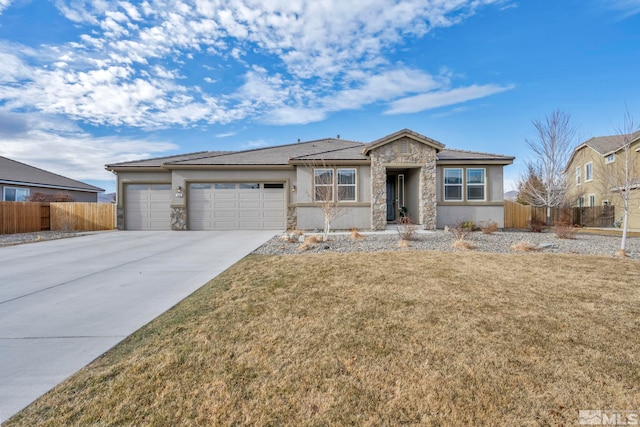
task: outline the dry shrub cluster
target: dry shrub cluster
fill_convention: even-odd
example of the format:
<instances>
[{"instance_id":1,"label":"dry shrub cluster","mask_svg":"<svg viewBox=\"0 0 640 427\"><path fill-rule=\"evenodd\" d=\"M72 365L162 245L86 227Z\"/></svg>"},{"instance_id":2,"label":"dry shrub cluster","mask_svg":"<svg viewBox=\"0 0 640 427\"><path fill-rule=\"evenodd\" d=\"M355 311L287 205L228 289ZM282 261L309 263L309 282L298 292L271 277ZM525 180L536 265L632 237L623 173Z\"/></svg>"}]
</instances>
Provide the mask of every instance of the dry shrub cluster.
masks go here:
<instances>
[{"instance_id":1,"label":"dry shrub cluster","mask_svg":"<svg viewBox=\"0 0 640 427\"><path fill-rule=\"evenodd\" d=\"M418 227L412 220L409 216L405 215L399 219L399 223L397 228L399 235L401 241L407 241L412 240L415 236L415 232L417 231Z\"/></svg>"},{"instance_id":2,"label":"dry shrub cluster","mask_svg":"<svg viewBox=\"0 0 640 427\"><path fill-rule=\"evenodd\" d=\"M317 236L311 235L305 237L303 243L301 243L297 250L301 252L306 251L315 248L317 244L322 243L323 241L323 237L321 236Z\"/></svg>"},{"instance_id":3,"label":"dry shrub cluster","mask_svg":"<svg viewBox=\"0 0 640 427\"><path fill-rule=\"evenodd\" d=\"M457 227L449 229L454 238L454 243L453 241L452 247L457 249L464 250L471 250L476 249L475 245L467 240L466 239L468 235L471 230L471 228L459 226Z\"/></svg>"},{"instance_id":4,"label":"dry shrub cluster","mask_svg":"<svg viewBox=\"0 0 640 427\"><path fill-rule=\"evenodd\" d=\"M553 230L557 238L564 239L575 239L578 229L574 227L569 223L565 222L559 222L554 225Z\"/></svg>"},{"instance_id":5,"label":"dry shrub cluster","mask_svg":"<svg viewBox=\"0 0 640 427\"><path fill-rule=\"evenodd\" d=\"M522 241L518 243L511 245L511 249L516 251L523 252L528 252L537 251L540 249L537 245L527 242Z\"/></svg>"},{"instance_id":6,"label":"dry shrub cluster","mask_svg":"<svg viewBox=\"0 0 640 427\"><path fill-rule=\"evenodd\" d=\"M365 238L365 236L359 233L359 232L358 228L353 228L349 231L351 231L350 235L350 239L354 240L363 239Z\"/></svg>"},{"instance_id":7,"label":"dry shrub cluster","mask_svg":"<svg viewBox=\"0 0 640 427\"><path fill-rule=\"evenodd\" d=\"M481 224L480 228L483 234L486 234L490 235L498 231L498 224L494 221L489 221L489 222Z\"/></svg>"},{"instance_id":8,"label":"dry shrub cluster","mask_svg":"<svg viewBox=\"0 0 640 427\"><path fill-rule=\"evenodd\" d=\"M531 232L535 232L539 233L543 231L544 230L546 225L544 222L536 220L532 220L530 221L529 222L529 231Z\"/></svg>"}]
</instances>

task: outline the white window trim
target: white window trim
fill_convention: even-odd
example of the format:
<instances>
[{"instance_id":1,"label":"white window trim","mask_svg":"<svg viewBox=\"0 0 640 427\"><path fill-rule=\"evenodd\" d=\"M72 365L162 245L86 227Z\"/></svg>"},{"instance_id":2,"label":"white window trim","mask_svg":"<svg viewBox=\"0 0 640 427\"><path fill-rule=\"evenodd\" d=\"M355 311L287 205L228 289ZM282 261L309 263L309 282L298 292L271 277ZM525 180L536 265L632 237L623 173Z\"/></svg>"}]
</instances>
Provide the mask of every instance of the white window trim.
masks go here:
<instances>
[{"instance_id":1,"label":"white window trim","mask_svg":"<svg viewBox=\"0 0 640 427\"><path fill-rule=\"evenodd\" d=\"M443 168L443 199L445 201L460 202L464 201L465 197L465 187L464 183L465 177L465 168ZM459 170L461 173L461 184L446 184L446 170ZM449 186L460 186L461 190L461 198L449 199L446 196L446 187Z\"/></svg>"},{"instance_id":2,"label":"white window trim","mask_svg":"<svg viewBox=\"0 0 640 427\"><path fill-rule=\"evenodd\" d=\"M358 200L358 172L357 168L335 168L334 179L336 186L334 193L337 194L338 202L343 203L356 203ZM338 176L340 171L354 171L354 184L340 184ZM339 194L340 195L339 191L338 191L340 187L354 187L354 200L340 200Z\"/></svg>"},{"instance_id":3,"label":"white window trim","mask_svg":"<svg viewBox=\"0 0 640 427\"><path fill-rule=\"evenodd\" d=\"M487 198L487 188L486 181L487 183L486 174L486 168L477 168L466 168L464 173L465 187L465 193L466 201L473 203L476 202L486 202ZM483 184L470 184L466 181L468 181L468 170L483 170ZM483 199L469 199L468 194L468 190L470 186L473 187L478 187L483 186Z\"/></svg>"},{"instance_id":4,"label":"white window trim","mask_svg":"<svg viewBox=\"0 0 640 427\"><path fill-rule=\"evenodd\" d=\"M593 163L591 162L587 162L585 165L585 182L591 182L593 179ZM589 177L588 170L590 165L591 173L591 177Z\"/></svg>"},{"instance_id":5,"label":"white window trim","mask_svg":"<svg viewBox=\"0 0 640 427\"><path fill-rule=\"evenodd\" d=\"M611 153L605 157L605 164L615 163L615 157L616 159L615 153ZM610 157L613 156L611 160L609 160L609 156Z\"/></svg>"},{"instance_id":6,"label":"white window trim","mask_svg":"<svg viewBox=\"0 0 640 427\"><path fill-rule=\"evenodd\" d=\"M27 198L31 195L30 192L30 188L20 187L9 186L5 186L4 188L3 186L3 196L2 200L4 201L8 201L6 199L6 191L7 189L11 189L16 190L16 193L19 190L26 190L26 198Z\"/></svg>"},{"instance_id":7,"label":"white window trim","mask_svg":"<svg viewBox=\"0 0 640 427\"><path fill-rule=\"evenodd\" d=\"M596 206L596 195L594 194L589 194L587 197L588 202L589 200L589 206L587 207L592 207Z\"/></svg>"},{"instance_id":8,"label":"white window trim","mask_svg":"<svg viewBox=\"0 0 640 427\"><path fill-rule=\"evenodd\" d=\"M312 177L313 183L313 198L314 202L320 203L333 202L334 200L335 186L336 176L334 168L314 168ZM317 184L316 179L316 171L331 171L332 175L332 182L329 184ZM332 196L330 200L321 200L317 199L317 193L316 188L317 186L332 187L331 196Z\"/></svg>"},{"instance_id":9,"label":"white window trim","mask_svg":"<svg viewBox=\"0 0 640 427\"><path fill-rule=\"evenodd\" d=\"M577 207L582 208L584 207L584 196L579 196L577 202Z\"/></svg>"},{"instance_id":10,"label":"white window trim","mask_svg":"<svg viewBox=\"0 0 640 427\"><path fill-rule=\"evenodd\" d=\"M582 184L582 179L581 173L582 169L579 165L575 170L576 174L576 185L579 186Z\"/></svg>"}]
</instances>

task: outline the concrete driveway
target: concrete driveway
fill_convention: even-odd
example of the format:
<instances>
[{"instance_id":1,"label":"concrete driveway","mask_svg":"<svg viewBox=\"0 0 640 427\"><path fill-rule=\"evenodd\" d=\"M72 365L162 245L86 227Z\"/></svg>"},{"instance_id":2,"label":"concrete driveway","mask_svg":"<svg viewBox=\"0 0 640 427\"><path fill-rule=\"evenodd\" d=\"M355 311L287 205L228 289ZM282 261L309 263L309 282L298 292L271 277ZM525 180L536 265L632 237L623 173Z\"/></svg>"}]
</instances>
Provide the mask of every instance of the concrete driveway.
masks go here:
<instances>
[{"instance_id":1,"label":"concrete driveway","mask_svg":"<svg viewBox=\"0 0 640 427\"><path fill-rule=\"evenodd\" d=\"M0 424L72 374L92 361L139 328L170 308L273 236L274 231L182 232L142 232L129 231L101 233L66 239L0 248Z\"/></svg>"}]
</instances>

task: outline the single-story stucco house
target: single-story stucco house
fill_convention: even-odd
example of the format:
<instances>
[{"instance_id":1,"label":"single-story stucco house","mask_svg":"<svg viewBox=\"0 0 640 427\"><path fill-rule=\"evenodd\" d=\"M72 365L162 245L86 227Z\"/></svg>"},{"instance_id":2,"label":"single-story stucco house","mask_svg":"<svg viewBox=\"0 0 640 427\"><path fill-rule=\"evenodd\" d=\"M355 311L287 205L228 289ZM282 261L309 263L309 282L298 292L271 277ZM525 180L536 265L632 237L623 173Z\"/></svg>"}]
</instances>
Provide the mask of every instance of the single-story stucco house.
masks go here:
<instances>
[{"instance_id":1,"label":"single-story stucco house","mask_svg":"<svg viewBox=\"0 0 640 427\"><path fill-rule=\"evenodd\" d=\"M3 201L26 201L37 192L48 195L63 194L69 196L76 202L97 202L98 195L103 189L32 166L4 157L0 157L0 189Z\"/></svg>"},{"instance_id":2,"label":"single-story stucco house","mask_svg":"<svg viewBox=\"0 0 640 427\"><path fill-rule=\"evenodd\" d=\"M382 229L405 213L424 229L444 228L466 221L482 222L495 221L500 228L504 226L503 167L513 163L514 157L469 151L446 149L442 143L410 130L404 129L369 143L332 138L243 151L223 152L203 152L106 165L107 169L117 174L117 222L120 229L214 230L225 229L320 229L324 225L323 199L333 199L341 213L332 223L332 229Z\"/></svg>"}]
</instances>

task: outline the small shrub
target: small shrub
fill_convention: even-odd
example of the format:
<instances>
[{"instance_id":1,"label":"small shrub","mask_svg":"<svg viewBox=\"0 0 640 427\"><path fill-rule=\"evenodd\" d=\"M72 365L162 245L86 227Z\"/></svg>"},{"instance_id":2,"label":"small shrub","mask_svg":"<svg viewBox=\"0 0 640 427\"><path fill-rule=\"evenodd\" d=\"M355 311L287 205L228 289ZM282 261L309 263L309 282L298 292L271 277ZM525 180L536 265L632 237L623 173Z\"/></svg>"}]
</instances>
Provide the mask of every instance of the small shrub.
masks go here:
<instances>
[{"instance_id":1,"label":"small shrub","mask_svg":"<svg viewBox=\"0 0 640 427\"><path fill-rule=\"evenodd\" d=\"M398 247L400 248L404 248L409 247L409 245L408 241L404 239L400 239L398 242Z\"/></svg>"},{"instance_id":2,"label":"small shrub","mask_svg":"<svg viewBox=\"0 0 640 427\"><path fill-rule=\"evenodd\" d=\"M516 244L511 245L511 249L517 251L524 252L528 252L537 251L540 249L538 246L531 243L522 241Z\"/></svg>"},{"instance_id":3,"label":"small shrub","mask_svg":"<svg viewBox=\"0 0 640 427\"><path fill-rule=\"evenodd\" d=\"M564 222L554 224L553 230L557 238L564 239L575 239L576 234L578 230L568 223Z\"/></svg>"},{"instance_id":4,"label":"small shrub","mask_svg":"<svg viewBox=\"0 0 640 427\"><path fill-rule=\"evenodd\" d=\"M479 230L478 226L476 225L474 221L470 220L466 221L464 221L460 224L460 228L466 229L469 231L475 231Z\"/></svg>"},{"instance_id":5,"label":"small shrub","mask_svg":"<svg viewBox=\"0 0 640 427\"><path fill-rule=\"evenodd\" d=\"M351 230L350 239L355 240L360 239L364 239L365 237L364 235L360 234L358 228L352 228Z\"/></svg>"},{"instance_id":6,"label":"small shrub","mask_svg":"<svg viewBox=\"0 0 640 427\"><path fill-rule=\"evenodd\" d=\"M316 236L310 235L312 236L306 236L302 244L298 247L298 251L304 251L309 250L315 248L318 243L322 243L323 241L323 237L321 236Z\"/></svg>"},{"instance_id":7,"label":"small shrub","mask_svg":"<svg viewBox=\"0 0 640 427\"><path fill-rule=\"evenodd\" d=\"M400 217L399 222L397 229L401 240L413 240L415 232L417 230L418 226L414 224L410 217L405 215L405 216Z\"/></svg>"},{"instance_id":8,"label":"small shrub","mask_svg":"<svg viewBox=\"0 0 640 427\"><path fill-rule=\"evenodd\" d=\"M490 234L488 235L495 233L498 229L498 224L494 221L489 221L488 223L484 224L482 224L480 228L483 234Z\"/></svg>"},{"instance_id":9,"label":"small shrub","mask_svg":"<svg viewBox=\"0 0 640 427\"><path fill-rule=\"evenodd\" d=\"M476 249L476 246L470 242L466 240L467 235L471 230L468 228L464 228L460 226L450 229L450 231L454 237L454 241L451 247L458 249L467 250Z\"/></svg>"},{"instance_id":10,"label":"small shrub","mask_svg":"<svg viewBox=\"0 0 640 427\"><path fill-rule=\"evenodd\" d=\"M539 233L543 231L545 227L546 224L544 222L536 220L532 220L530 221L529 222L529 231L531 232L535 232Z\"/></svg>"}]
</instances>

